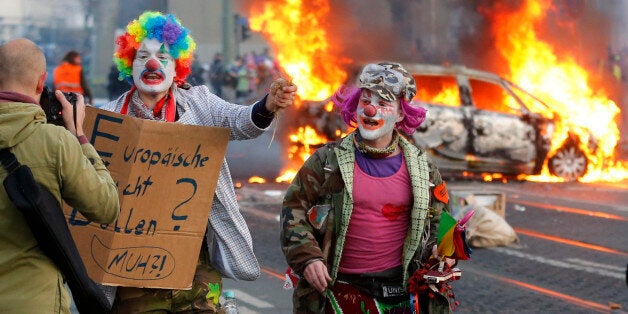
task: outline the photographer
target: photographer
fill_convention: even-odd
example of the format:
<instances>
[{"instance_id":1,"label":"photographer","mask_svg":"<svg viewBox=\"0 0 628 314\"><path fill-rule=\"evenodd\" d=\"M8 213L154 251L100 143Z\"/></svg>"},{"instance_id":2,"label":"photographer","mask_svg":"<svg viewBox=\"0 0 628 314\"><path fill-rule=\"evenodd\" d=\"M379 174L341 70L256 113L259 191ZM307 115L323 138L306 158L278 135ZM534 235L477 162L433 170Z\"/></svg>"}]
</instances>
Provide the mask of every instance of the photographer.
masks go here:
<instances>
[{"instance_id":1,"label":"photographer","mask_svg":"<svg viewBox=\"0 0 628 314\"><path fill-rule=\"evenodd\" d=\"M87 218L100 223L113 223L119 214L119 203L117 189L108 171L93 146L89 144L84 134L82 125L85 115L85 103L82 95L77 94L75 109L59 90L55 96L62 106L62 119L67 129L47 123L46 114L38 104L46 82L45 58L43 52L31 40L21 38L9 41L0 46L0 149L9 148L20 163L29 166L36 180L48 189L60 203L64 201L78 210ZM0 313L70 313L70 300L68 292L64 286L64 279L58 268L41 250L22 214L13 204L3 186L0 190ZM4 181L8 172L0 166L0 180Z\"/></svg>"}]
</instances>

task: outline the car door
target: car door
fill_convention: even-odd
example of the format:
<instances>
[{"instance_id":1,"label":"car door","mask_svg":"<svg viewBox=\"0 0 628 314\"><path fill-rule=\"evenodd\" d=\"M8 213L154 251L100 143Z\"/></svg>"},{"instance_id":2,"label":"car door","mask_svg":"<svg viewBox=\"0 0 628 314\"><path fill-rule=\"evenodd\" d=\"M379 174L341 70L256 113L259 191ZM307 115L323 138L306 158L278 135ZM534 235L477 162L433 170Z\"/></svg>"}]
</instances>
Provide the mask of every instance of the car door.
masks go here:
<instances>
[{"instance_id":1,"label":"car door","mask_svg":"<svg viewBox=\"0 0 628 314\"><path fill-rule=\"evenodd\" d=\"M536 143L536 132L534 126L529 123L524 118L520 103L513 93L509 92L499 81L489 81L473 78L468 78L468 86L471 101L474 107L472 114L472 131L470 135L470 147L469 154L475 158L470 164L471 168L489 172L514 173L531 173L536 161L537 152Z\"/></svg>"},{"instance_id":2,"label":"car door","mask_svg":"<svg viewBox=\"0 0 628 314\"><path fill-rule=\"evenodd\" d=\"M438 155L460 161L465 161L469 145L469 123L470 111L462 106L462 102L456 76L450 75L414 75L418 90L415 99L418 105L427 109L426 119L416 132L415 140L420 145L433 150Z\"/></svg>"}]
</instances>

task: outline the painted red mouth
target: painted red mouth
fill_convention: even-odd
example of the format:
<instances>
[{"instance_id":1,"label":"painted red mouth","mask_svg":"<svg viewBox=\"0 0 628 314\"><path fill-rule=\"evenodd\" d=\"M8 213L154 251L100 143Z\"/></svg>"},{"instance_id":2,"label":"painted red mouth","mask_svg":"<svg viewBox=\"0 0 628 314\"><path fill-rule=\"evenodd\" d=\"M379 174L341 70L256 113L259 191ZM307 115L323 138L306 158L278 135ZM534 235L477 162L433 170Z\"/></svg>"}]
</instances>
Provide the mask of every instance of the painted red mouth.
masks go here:
<instances>
[{"instance_id":1,"label":"painted red mouth","mask_svg":"<svg viewBox=\"0 0 628 314\"><path fill-rule=\"evenodd\" d=\"M146 71L142 76L141 80L144 84L151 85L156 85L162 83L165 79L161 72L157 71L153 72Z\"/></svg>"},{"instance_id":2,"label":"painted red mouth","mask_svg":"<svg viewBox=\"0 0 628 314\"><path fill-rule=\"evenodd\" d=\"M382 120L376 120L371 118L365 117L361 116L363 117L360 117L360 120L363 127L368 130L372 130L380 128L382 125L383 127L384 121Z\"/></svg>"}]
</instances>

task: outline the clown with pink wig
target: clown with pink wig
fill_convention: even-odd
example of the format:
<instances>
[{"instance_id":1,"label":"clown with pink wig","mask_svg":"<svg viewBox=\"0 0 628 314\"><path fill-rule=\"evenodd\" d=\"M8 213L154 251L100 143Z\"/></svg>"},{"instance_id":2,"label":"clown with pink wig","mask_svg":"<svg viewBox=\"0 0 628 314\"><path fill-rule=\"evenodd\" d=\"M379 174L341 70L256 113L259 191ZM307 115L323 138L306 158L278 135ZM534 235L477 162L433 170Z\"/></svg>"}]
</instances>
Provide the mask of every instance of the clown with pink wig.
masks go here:
<instances>
[{"instance_id":1,"label":"clown with pink wig","mask_svg":"<svg viewBox=\"0 0 628 314\"><path fill-rule=\"evenodd\" d=\"M192 86L185 80L190 73L196 44L190 33L174 15L148 11L129 23L124 34L116 39L117 49L114 55L114 62L120 71L120 79L132 82L130 90L100 108L138 118L195 125L230 128L230 140L243 140L256 138L269 129L276 112L291 106L296 96L296 86L280 78L271 84L271 92L252 105L232 104L215 95L205 86ZM260 267L254 254L250 232L240 212L227 163L224 159L220 172L206 232L191 290L177 290L118 287L113 307L113 313L164 312L170 313L185 312L215 313L220 310L219 298L222 285L222 277L253 281L260 275ZM223 259L209 259L219 254ZM223 260L218 263L209 260Z\"/></svg>"},{"instance_id":2,"label":"clown with pink wig","mask_svg":"<svg viewBox=\"0 0 628 314\"><path fill-rule=\"evenodd\" d=\"M412 105L412 100L417 90L414 78L397 62L368 63L362 70L357 85L345 85L334 95L333 102L339 109L346 124L357 129L336 142L328 143L315 151L300 169L285 193L281 215L281 245L291 272L299 277L293 296L293 313L450 313L450 295L444 290L433 289L419 280L411 280L437 260L437 230L442 212L450 212L447 188L435 165L424 150L412 144L405 136L412 133L425 119L426 109ZM453 265L456 260L447 260L447 266Z\"/></svg>"}]
</instances>

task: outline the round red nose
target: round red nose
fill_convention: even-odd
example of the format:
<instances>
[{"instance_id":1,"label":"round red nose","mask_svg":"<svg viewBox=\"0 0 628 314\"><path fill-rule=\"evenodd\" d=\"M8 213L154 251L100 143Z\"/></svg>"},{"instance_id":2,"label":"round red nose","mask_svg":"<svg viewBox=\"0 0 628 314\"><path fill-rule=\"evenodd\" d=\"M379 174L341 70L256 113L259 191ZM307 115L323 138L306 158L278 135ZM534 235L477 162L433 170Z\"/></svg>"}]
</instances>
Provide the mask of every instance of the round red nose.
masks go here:
<instances>
[{"instance_id":1,"label":"round red nose","mask_svg":"<svg viewBox=\"0 0 628 314\"><path fill-rule=\"evenodd\" d=\"M157 71L155 70L159 69L160 65L158 61L154 59L150 59L145 65L146 69L152 72L153 71Z\"/></svg>"},{"instance_id":2,"label":"round red nose","mask_svg":"<svg viewBox=\"0 0 628 314\"><path fill-rule=\"evenodd\" d=\"M369 117L372 117L376 115L377 113L377 109L372 105L367 105L364 110L364 114Z\"/></svg>"}]
</instances>

